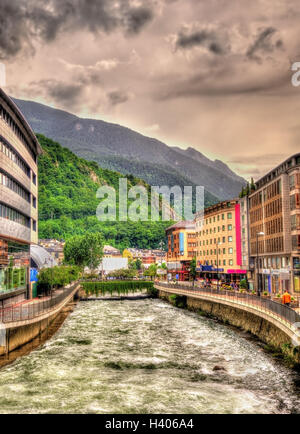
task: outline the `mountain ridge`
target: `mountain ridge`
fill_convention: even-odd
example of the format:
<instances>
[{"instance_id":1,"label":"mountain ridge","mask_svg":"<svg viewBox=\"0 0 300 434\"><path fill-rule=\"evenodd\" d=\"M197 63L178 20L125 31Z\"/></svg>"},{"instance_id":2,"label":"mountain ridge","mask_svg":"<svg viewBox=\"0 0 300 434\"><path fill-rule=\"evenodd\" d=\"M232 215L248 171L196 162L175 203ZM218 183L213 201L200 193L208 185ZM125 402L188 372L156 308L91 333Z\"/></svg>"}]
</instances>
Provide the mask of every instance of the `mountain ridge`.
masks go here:
<instances>
[{"instance_id":1,"label":"mountain ridge","mask_svg":"<svg viewBox=\"0 0 300 434\"><path fill-rule=\"evenodd\" d=\"M182 149L178 147L172 147L154 138L150 138L121 125L93 119L81 118L65 111L34 102L12 98L23 113L33 130L57 141L80 157L97 162L101 167L122 172L130 173L144 180L149 184L160 185L181 185L202 185L215 201L229 199L238 195L246 181L234 173L226 164L219 160L211 160L201 153L193 148Z\"/></svg>"}]
</instances>

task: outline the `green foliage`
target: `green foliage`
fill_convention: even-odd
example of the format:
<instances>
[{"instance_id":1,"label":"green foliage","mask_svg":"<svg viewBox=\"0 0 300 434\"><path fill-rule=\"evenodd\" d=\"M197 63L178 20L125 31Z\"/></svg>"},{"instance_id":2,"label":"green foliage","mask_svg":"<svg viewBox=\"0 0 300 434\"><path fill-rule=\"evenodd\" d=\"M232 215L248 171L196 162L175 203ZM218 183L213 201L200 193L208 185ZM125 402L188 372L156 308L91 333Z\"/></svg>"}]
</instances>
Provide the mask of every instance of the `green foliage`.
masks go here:
<instances>
[{"instance_id":1,"label":"green foliage","mask_svg":"<svg viewBox=\"0 0 300 434\"><path fill-rule=\"evenodd\" d=\"M99 294L103 296L107 294L112 295L115 293L117 293L119 297L121 295L126 295L130 292L134 292L144 290L153 290L153 282L145 281L107 281L105 282L83 282L82 286L87 296L94 295L98 296Z\"/></svg>"},{"instance_id":2,"label":"green foliage","mask_svg":"<svg viewBox=\"0 0 300 434\"><path fill-rule=\"evenodd\" d=\"M137 271L134 269L120 269L122 270L117 270L112 272L108 274L108 277L112 277L118 279L124 280L127 279L131 279L137 276Z\"/></svg>"},{"instance_id":3,"label":"green foliage","mask_svg":"<svg viewBox=\"0 0 300 434\"><path fill-rule=\"evenodd\" d=\"M96 269L99 265L103 256L103 247L104 243L102 235L99 233L94 234L88 234L81 236L75 236L69 239L66 243L64 248L64 252L65 262L69 264L76 265L80 267L88 266L92 270Z\"/></svg>"},{"instance_id":4,"label":"green foliage","mask_svg":"<svg viewBox=\"0 0 300 434\"><path fill-rule=\"evenodd\" d=\"M100 168L97 163L88 161L78 157L69 150L42 135L38 134L38 139L43 149L43 153L39 158L39 238L69 239L74 236L79 236L88 233L102 233L105 243L123 250L129 247L136 247L144 249L159 248L159 244L165 237L165 228L170 226L173 222L118 222L100 222L96 217L96 211L99 201L96 197L96 192L101 185L113 186L118 193L119 179L125 177L119 173ZM133 176L128 176L128 189L137 184L146 186L150 195L150 188L144 181Z\"/></svg>"},{"instance_id":5,"label":"green foliage","mask_svg":"<svg viewBox=\"0 0 300 434\"><path fill-rule=\"evenodd\" d=\"M144 271L144 276L148 276L152 279L157 276L157 270L158 268L156 264L151 264L149 268Z\"/></svg>"},{"instance_id":6,"label":"green foliage","mask_svg":"<svg viewBox=\"0 0 300 434\"><path fill-rule=\"evenodd\" d=\"M173 294L169 296L169 299L170 303L176 307L181 308L186 308L187 304L187 298L186 296L182 296L175 294Z\"/></svg>"},{"instance_id":7,"label":"green foliage","mask_svg":"<svg viewBox=\"0 0 300 434\"><path fill-rule=\"evenodd\" d=\"M80 273L79 267L74 266L59 266L51 268L47 268L40 270L38 277L38 293L48 293L54 288L58 288L63 287L72 282L78 280Z\"/></svg>"},{"instance_id":8,"label":"green foliage","mask_svg":"<svg viewBox=\"0 0 300 434\"><path fill-rule=\"evenodd\" d=\"M197 274L196 267L197 269L197 265L196 258L194 257L191 262L190 267L190 276L194 281L195 279Z\"/></svg>"},{"instance_id":9,"label":"green foliage","mask_svg":"<svg viewBox=\"0 0 300 434\"><path fill-rule=\"evenodd\" d=\"M244 279L240 281L240 286L239 284L240 289L244 289L247 290L248 288L248 284L246 279Z\"/></svg>"}]
</instances>

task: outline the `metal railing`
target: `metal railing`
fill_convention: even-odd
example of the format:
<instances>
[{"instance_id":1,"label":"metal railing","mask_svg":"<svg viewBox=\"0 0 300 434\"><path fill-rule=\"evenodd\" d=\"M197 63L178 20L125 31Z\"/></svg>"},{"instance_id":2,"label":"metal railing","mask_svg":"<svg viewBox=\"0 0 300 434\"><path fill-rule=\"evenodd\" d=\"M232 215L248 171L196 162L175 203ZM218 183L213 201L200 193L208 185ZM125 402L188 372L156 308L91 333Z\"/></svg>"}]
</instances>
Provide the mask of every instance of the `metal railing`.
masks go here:
<instances>
[{"instance_id":1,"label":"metal railing","mask_svg":"<svg viewBox=\"0 0 300 434\"><path fill-rule=\"evenodd\" d=\"M221 299L234 302L237 304L241 304L256 308L258 310L275 315L291 325L296 323L300 323L300 316L294 309L267 298L261 297L247 293L240 293L235 291L231 291L219 289L215 289L210 287L203 287L188 285L174 284L159 282L157 286L165 287L167 289L172 289L176 294L176 290L186 291L190 294L196 293L214 296L221 301Z\"/></svg>"},{"instance_id":2,"label":"metal railing","mask_svg":"<svg viewBox=\"0 0 300 434\"><path fill-rule=\"evenodd\" d=\"M0 323L9 323L30 320L41 316L47 312L49 312L59 305L75 290L78 285L78 282L70 287L65 289L58 294L54 295L46 300L37 301L33 302L29 302L15 306L14 305L9 307L0 309Z\"/></svg>"}]
</instances>

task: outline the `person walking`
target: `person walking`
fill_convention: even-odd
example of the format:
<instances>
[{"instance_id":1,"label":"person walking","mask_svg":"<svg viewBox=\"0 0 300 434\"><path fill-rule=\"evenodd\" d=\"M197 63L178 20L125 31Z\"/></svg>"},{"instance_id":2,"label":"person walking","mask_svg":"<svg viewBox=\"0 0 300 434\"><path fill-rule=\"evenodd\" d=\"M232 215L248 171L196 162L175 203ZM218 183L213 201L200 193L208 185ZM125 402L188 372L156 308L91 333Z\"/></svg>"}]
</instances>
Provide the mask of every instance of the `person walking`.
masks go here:
<instances>
[{"instance_id":1,"label":"person walking","mask_svg":"<svg viewBox=\"0 0 300 434\"><path fill-rule=\"evenodd\" d=\"M286 290L282 296L282 300L283 304L289 307L291 302L291 295L290 295L288 290Z\"/></svg>"}]
</instances>

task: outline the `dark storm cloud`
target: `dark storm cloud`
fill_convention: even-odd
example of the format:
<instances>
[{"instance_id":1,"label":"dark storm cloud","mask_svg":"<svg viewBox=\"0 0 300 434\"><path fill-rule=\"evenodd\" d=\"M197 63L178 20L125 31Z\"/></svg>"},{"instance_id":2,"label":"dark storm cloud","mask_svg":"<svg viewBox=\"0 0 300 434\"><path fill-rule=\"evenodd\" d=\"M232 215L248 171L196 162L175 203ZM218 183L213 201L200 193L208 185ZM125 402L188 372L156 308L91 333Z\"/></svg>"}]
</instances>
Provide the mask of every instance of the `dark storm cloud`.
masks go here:
<instances>
[{"instance_id":1,"label":"dark storm cloud","mask_svg":"<svg viewBox=\"0 0 300 434\"><path fill-rule=\"evenodd\" d=\"M273 52L275 49L282 48L283 44L282 40L278 39L274 44L271 37L278 31L272 27L268 27L260 32L257 37L253 44L248 49L246 54L248 58L260 61L261 59L259 55L260 54Z\"/></svg>"},{"instance_id":2,"label":"dark storm cloud","mask_svg":"<svg viewBox=\"0 0 300 434\"><path fill-rule=\"evenodd\" d=\"M113 91L108 94L108 97L110 102L113 106L127 102L129 98L127 94L125 92L119 91Z\"/></svg>"},{"instance_id":3,"label":"dark storm cloud","mask_svg":"<svg viewBox=\"0 0 300 434\"><path fill-rule=\"evenodd\" d=\"M245 81L242 77L238 77L233 67L224 65L217 72L197 73L189 76L185 79L180 81L175 81L166 88L160 89L156 96L156 100L162 101L177 98L196 98L202 96L215 97L235 95L258 94L266 94L271 95L273 91L277 91L290 85L290 76L288 71L282 75L274 77L263 77L259 79ZM230 75L236 78L232 80L228 79L222 81L222 76L230 77Z\"/></svg>"},{"instance_id":4,"label":"dark storm cloud","mask_svg":"<svg viewBox=\"0 0 300 434\"><path fill-rule=\"evenodd\" d=\"M128 32L132 34L136 34L140 32L140 31L147 23L153 19L153 12L148 8L138 7L140 8L133 8L128 11L125 16L125 26Z\"/></svg>"},{"instance_id":5,"label":"dark storm cloud","mask_svg":"<svg viewBox=\"0 0 300 434\"><path fill-rule=\"evenodd\" d=\"M138 34L148 22L152 20L154 15L152 10L149 6L131 7L129 0L123 0L118 3L107 0L50 0L47 2L40 0L0 0L0 59L6 59L18 54L25 47L30 47L32 50L34 40L38 38L46 42L54 41L60 32L83 30L87 30L93 33L103 31L107 33L115 29L119 28L129 34Z\"/></svg>"},{"instance_id":6,"label":"dark storm cloud","mask_svg":"<svg viewBox=\"0 0 300 434\"><path fill-rule=\"evenodd\" d=\"M218 41L218 37L216 33L212 31L200 30L187 34L183 30L178 34L176 42L176 48L188 49L197 46L204 46L211 52L218 55L224 54L226 51L226 47L221 45L222 44Z\"/></svg>"},{"instance_id":7,"label":"dark storm cloud","mask_svg":"<svg viewBox=\"0 0 300 434\"><path fill-rule=\"evenodd\" d=\"M36 82L29 83L33 93L40 95L44 95L52 101L56 103L61 104L64 106L73 106L77 104L80 100L80 96L82 95L83 89L82 85L79 83L71 84L73 83L65 83L65 82L53 79L43 80Z\"/></svg>"}]
</instances>

